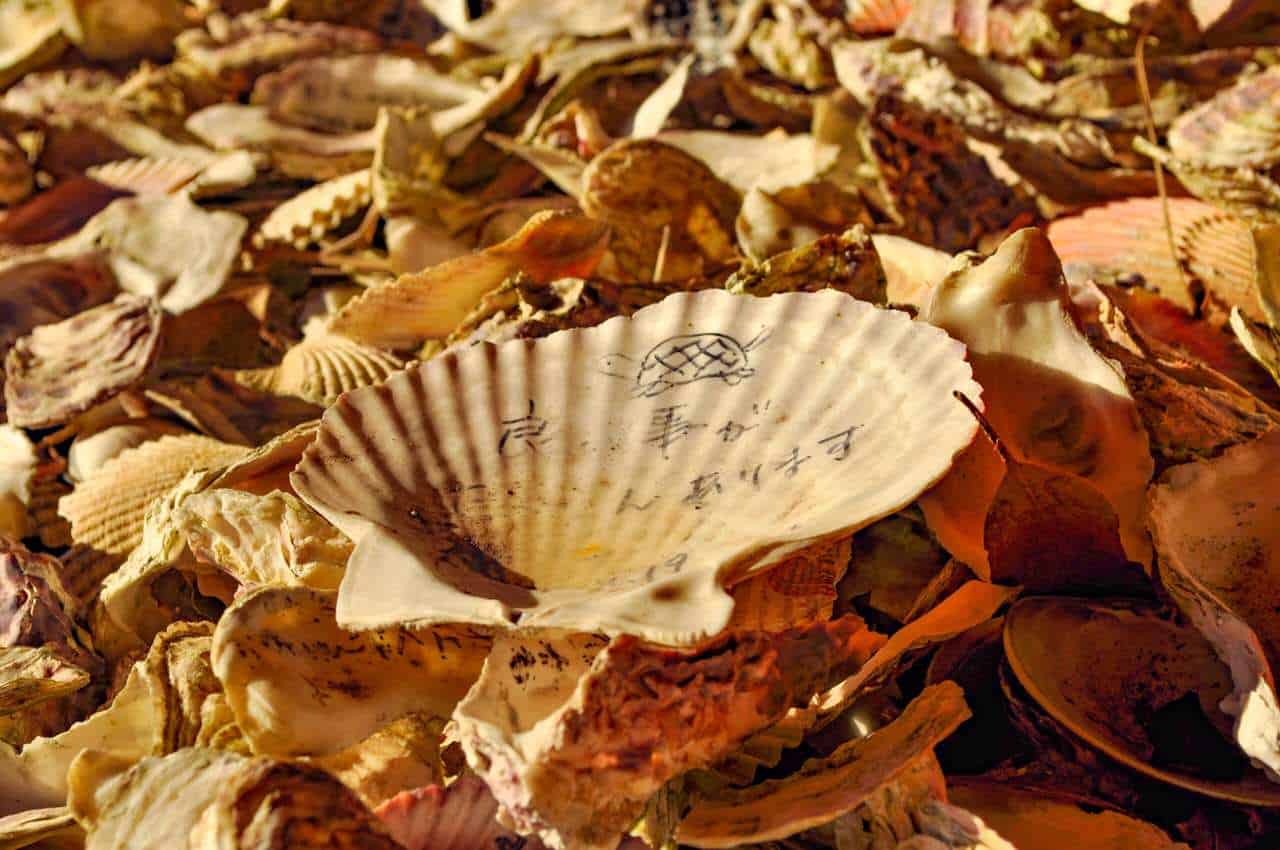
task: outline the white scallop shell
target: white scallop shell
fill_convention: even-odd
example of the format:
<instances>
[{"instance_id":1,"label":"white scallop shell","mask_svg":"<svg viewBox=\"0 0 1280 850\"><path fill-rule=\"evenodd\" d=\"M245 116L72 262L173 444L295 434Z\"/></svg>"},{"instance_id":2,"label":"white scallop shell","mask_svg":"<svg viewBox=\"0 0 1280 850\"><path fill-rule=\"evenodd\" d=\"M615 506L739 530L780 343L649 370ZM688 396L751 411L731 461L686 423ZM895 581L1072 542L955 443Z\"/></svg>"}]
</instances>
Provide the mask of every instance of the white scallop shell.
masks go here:
<instances>
[{"instance_id":1,"label":"white scallop shell","mask_svg":"<svg viewBox=\"0 0 1280 850\"><path fill-rule=\"evenodd\" d=\"M321 329L307 334L303 341L291 348L277 366L236 372L236 381L264 392L298 397L318 404L331 404L344 392L359 387L379 383L404 366L400 359L380 349L364 345Z\"/></svg>"},{"instance_id":2,"label":"white scallop shell","mask_svg":"<svg viewBox=\"0 0 1280 850\"><path fill-rule=\"evenodd\" d=\"M347 628L462 621L509 627L512 623L633 634L673 643L687 643L724 628L734 603L721 586L822 540L844 535L902 507L944 474L975 431L975 423L952 393L979 394L961 345L932 327L828 289L758 298L713 291L675 294L657 305L589 329L448 353L372 387L349 392L325 413L319 433L291 478L299 495L357 542L341 590L337 618Z\"/></svg>"},{"instance_id":3,"label":"white scallop shell","mask_svg":"<svg viewBox=\"0 0 1280 850\"><path fill-rule=\"evenodd\" d=\"M254 239L258 247L276 243L288 244L301 250L324 237L361 209L371 202L370 170L363 169L324 182L310 188L275 208L262 223Z\"/></svg>"}]
</instances>

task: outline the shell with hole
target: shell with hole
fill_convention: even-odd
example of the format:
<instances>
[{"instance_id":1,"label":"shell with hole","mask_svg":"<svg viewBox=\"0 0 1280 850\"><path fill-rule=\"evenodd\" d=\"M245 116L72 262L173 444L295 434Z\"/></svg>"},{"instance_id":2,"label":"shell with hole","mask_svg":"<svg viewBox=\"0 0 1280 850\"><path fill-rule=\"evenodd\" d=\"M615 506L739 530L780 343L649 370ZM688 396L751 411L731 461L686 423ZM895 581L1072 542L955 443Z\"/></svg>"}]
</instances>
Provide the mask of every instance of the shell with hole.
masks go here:
<instances>
[{"instance_id":1,"label":"shell with hole","mask_svg":"<svg viewBox=\"0 0 1280 850\"><path fill-rule=\"evenodd\" d=\"M836 539L903 507L941 477L975 432L976 423L952 393L979 396L961 345L934 328L831 290L756 298L711 290L673 295L656 305L589 329L450 352L373 387L349 392L325 413L319 434L292 477L295 492L357 542L341 592L337 618L348 627L463 621L506 627L519 624L627 633L683 645L724 628L733 605L723 586L823 540Z\"/></svg>"},{"instance_id":2,"label":"shell with hole","mask_svg":"<svg viewBox=\"0 0 1280 850\"><path fill-rule=\"evenodd\" d=\"M1005 654L1019 683L1054 721L1116 761L1142 774L1195 792L1250 805L1280 806L1280 785L1269 782L1259 769L1252 767L1231 741L1231 719L1218 706L1231 692L1231 673L1215 655L1213 647L1193 629L1160 616L1160 611L1148 603L1038 596L1015 604L1006 619L1004 637Z\"/></svg>"}]
</instances>

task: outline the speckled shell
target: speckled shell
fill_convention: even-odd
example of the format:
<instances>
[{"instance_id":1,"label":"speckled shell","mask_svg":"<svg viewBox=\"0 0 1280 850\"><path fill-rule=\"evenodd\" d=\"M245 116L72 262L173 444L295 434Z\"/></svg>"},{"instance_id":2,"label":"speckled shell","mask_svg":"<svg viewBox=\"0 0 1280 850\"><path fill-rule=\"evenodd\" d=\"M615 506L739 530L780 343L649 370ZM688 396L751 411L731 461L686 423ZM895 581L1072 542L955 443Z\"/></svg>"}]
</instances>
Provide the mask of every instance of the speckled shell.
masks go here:
<instances>
[{"instance_id":1,"label":"speckled shell","mask_svg":"<svg viewBox=\"0 0 1280 850\"><path fill-rule=\"evenodd\" d=\"M161 496L193 469L217 467L238 459L248 451L244 447L231 445L199 435L166 436L121 453L96 471L93 475L60 500L58 512L70 522L74 541L110 554L126 554L140 542L146 510L154 499Z\"/></svg>"},{"instance_id":2,"label":"speckled shell","mask_svg":"<svg viewBox=\"0 0 1280 850\"><path fill-rule=\"evenodd\" d=\"M831 290L757 298L712 291L673 295L659 304L597 327L453 352L394 376L382 385L350 392L325 413L319 434L291 479L299 495L357 542L339 600L338 619L350 628L459 620L508 627L514 623L635 634L670 643L687 643L721 630L733 607L721 584L773 564L810 545L844 535L907 504L946 472L956 453L970 441L976 425L952 392L979 397L961 346L936 329Z\"/></svg>"},{"instance_id":3,"label":"speckled shell","mask_svg":"<svg viewBox=\"0 0 1280 850\"><path fill-rule=\"evenodd\" d=\"M1217 706L1231 691L1230 671L1215 656L1213 647L1191 628L1160 618L1154 606L1058 597L1038 597L1016 603L1006 618L1004 637L1006 655L1019 683L1054 720L1119 762L1147 776L1208 795L1255 805L1280 805L1280 785L1269 783L1260 770L1250 769L1237 781L1204 778L1152 764L1153 745L1144 712L1156 710L1189 692L1196 694L1205 715L1224 735L1218 746L1227 748L1231 721Z\"/></svg>"},{"instance_id":4,"label":"speckled shell","mask_svg":"<svg viewBox=\"0 0 1280 850\"><path fill-rule=\"evenodd\" d=\"M10 422L25 427L38 428L60 424L143 379L159 352L161 313L154 300L134 295L119 295L113 302L93 308L60 323L41 326L15 343L5 359L5 399Z\"/></svg>"},{"instance_id":5,"label":"speckled shell","mask_svg":"<svg viewBox=\"0 0 1280 850\"><path fill-rule=\"evenodd\" d=\"M371 202L370 171L364 169L316 185L279 205L264 220L255 236L255 243L260 247L275 243L285 243L301 250L318 241Z\"/></svg>"},{"instance_id":6,"label":"speckled shell","mask_svg":"<svg viewBox=\"0 0 1280 850\"><path fill-rule=\"evenodd\" d=\"M290 349L278 366L237 372L237 380L256 389L281 395L291 395L322 405L330 405L343 393L356 388L380 383L405 365L402 360L384 351L321 330L309 334L304 340Z\"/></svg>"},{"instance_id":7,"label":"speckled shell","mask_svg":"<svg viewBox=\"0 0 1280 850\"><path fill-rule=\"evenodd\" d=\"M1280 67L1272 67L1265 71L1246 77L1201 105L1181 115L1171 124L1168 134L1169 147L1176 158L1220 167L1249 167L1265 170L1280 163L1280 96Z\"/></svg>"}]
</instances>

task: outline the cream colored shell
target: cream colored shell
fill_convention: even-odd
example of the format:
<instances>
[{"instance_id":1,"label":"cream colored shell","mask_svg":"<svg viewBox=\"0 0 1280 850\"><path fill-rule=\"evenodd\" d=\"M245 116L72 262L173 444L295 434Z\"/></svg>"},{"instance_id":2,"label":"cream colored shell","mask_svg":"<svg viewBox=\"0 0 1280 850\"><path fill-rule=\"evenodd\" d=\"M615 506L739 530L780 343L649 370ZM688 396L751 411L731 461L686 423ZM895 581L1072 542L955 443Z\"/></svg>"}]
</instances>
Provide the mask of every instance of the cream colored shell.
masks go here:
<instances>
[{"instance_id":1,"label":"cream colored shell","mask_svg":"<svg viewBox=\"0 0 1280 850\"><path fill-rule=\"evenodd\" d=\"M238 382L259 390L276 394L294 396L322 405L332 404L342 393L356 388L380 383L404 366L403 361L389 353L328 332L321 327L308 333L302 342L291 347L278 366L236 372Z\"/></svg>"},{"instance_id":2,"label":"cream colored shell","mask_svg":"<svg viewBox=\"0 0 1280 850\"><path fill-rule=\"evenodd\" d=\"M261 224L254 240L258 247L281 242L302 250L321 239L371 202L370 170L363 169L321 183L302 192L276 207Z\"/></svg>"},{"instance_id":3,"label":"cream colored shell","mask_svg":"<svg viewBox=\"0 0 1280 850\"><path fill-rule=\"evenodd\" d=\"M514 623L635 634L670 643L688 643L725 627L733 604L721 585L823 540L842 536L907 504L944 473L977 427L952 392L979 397L961 346L936 329L831 290L756 298L713 291L675 295L654 306L594 328L454 352L342 397L324 416L319 434L291 479L298 494L357 542L341 592L337 618L347 627L462 621L509 627Z\"/></svg>"}]
</instances>

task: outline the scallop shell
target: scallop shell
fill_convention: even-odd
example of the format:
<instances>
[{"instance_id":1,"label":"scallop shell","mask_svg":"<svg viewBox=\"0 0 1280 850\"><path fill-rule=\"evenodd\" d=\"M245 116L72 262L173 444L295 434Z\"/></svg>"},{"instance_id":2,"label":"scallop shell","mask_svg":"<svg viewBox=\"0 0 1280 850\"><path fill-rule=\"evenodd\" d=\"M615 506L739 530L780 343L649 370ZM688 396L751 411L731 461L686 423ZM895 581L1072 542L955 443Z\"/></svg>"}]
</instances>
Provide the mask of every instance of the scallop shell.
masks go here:
<instances>
[{"instance_id":1,"label":"scallop shell","mask_svg":"<svg viewBox=\"0 0 1280 850\"><path fill-rule=\"evenodd\" d=\"M150 298L121 294L111 303L88 310L62 322L38 327L29 335L17 340L5 359L5 396L9 421L24 427L38 428L61 424L104 400L143 380L159 352L161 312Z\"/></svg>"},{"instance_id":2,"label":"scallop shell","mask_svg":"<svg viewBox=\"0 0 1280 850\"><path fill-rule=\"evenodd\" d=\"M477 776L468 773L460 776L447 786L437 785L402 792L379 806L375 812L394 837L408 850L501 850L505 847L519 846L523 850L545 850L538 839L519 836L496 821L498 806L486 784Z\"/></svg>"},{"instance_id":3,"label":"scallop shell","mask_svg":"<svg viewBox=\"0 0 1280 850\"><path fill-rule=\"evenodd\" d=\"M339 621L353 627L460 620L509 627L518 619L522 624L633 633L684 644L720 630L729 620L733 604L720 583L779 562L809 545L849 533L904 506L940 477L972 437L976 425L952 392L978 397L962 347L936 329L831 290L756 298L712 290L680 295L593 328L450 353L338 399L292 478L297 494L357 541L339 603ZM464 578L489 599L450 585Z\"/></svg>"},{"instance_id":4,"label":"scallop shell","mask_svg":"<svg viewBox=\"0 0 1280 850\"><path fill-rule=\"evenodd\" d=\"M175 435L185 433L184 429L169 421L155 418L148 418L111 426L92 433L77 435L67 454L67 475L70 480L77 483L85 480L103 465L122 452L164 435Z\"/></svg>"},{"instance_id":5,"label":"scallop shell","mask_svg":"<svg viewBox=\"0 0 1280 850\"><path fill-rule=\"evenodd\" d=\"M217 467L240 458L246 449L198 435L164 436L124 452L105 464L59 502L59 513L70 522L74 540L110 554L128 554L141 540L144 515L152 500L162 495L192 469Z\"/></svg>"},{"instance_id":6,"label":"scallop shell","mask_svg":"<svg viewBox=\"0 0 1280 850\"><path fill-rule=\"evenodd\" d=\"M1280 110L1275 106L1280 100L1280 67L1274 67L1244 78L1199 106L1179 116L1170 126L1168 134L1169 147L1175 158L1220 167L1247 167L1266 170L1280 163Z\"/></svg>"},{"instance_id":7,"label":"scallop shell","mask_svg":"<svg viewBox=\"0 0 1280 850\"><path fill-rule=\"evenodd\" d=\"M1107 602L1063 597L1041 597L1019 601L1006 617L1004 640L1006 655L1016 678L1040 707L1057 722L1110 757L1143 774L1206 795L1252 805L1280 806L1280 788L1240 757L1242 776L1234 780L1198 776L1161 764L1151 734L1151 714L1189 693L1196 694L1200 709L1221 737L1218 748L1230 752L1231 719L1218 708L1231 691L1230 670L1216 657L1212 646L1192 629L1158 617L1156 608L1142 603ZM1211 737L1196 743L1205 753L1214 746Z\"/></svg>"},{"instance_id":8,"label":"scallop shell","mask_svg":"<svg viewBox=\"0 0 1280 850\"><path fill-rule=\"evenodd\" d=\"M174 193L194 180L203 171L204 163L178 158L156 158L140 157L109 162L86 169L86 175L103 184L139 195L166 195Z\"/></svg>"},{"instance_id":9,"label":"scallop shell","mask_svg":"<svg viewBox=\"0 0 1280 850\"><path fill-rule=\"evenodd\" d=\"M1225 312L1236 306L1255 321L1265 320L1259 301L1255 275L1254 249L1249 226L1237 218L1221 212L1195 219L1179 234L1176 243L1180 261L1193 278L1202 283L1213 301L1226 306Z\"/></svg>"},{"instance_id":10,"label":"scallop shell","mask_svg":"<svg viewBox=\"0 0 1280 850\"><path fill-rule=\"evenodd\" d=\"M257 248L279 242L302 250L323 238L371 202L370 171L363 169L316 185L276 207L261 224L254 240Z\"/></svg>"},{"instance_id":11,"label":"scallop shell","mask_svg":"<svg viewBox=\"0 0 1280 850\"><path fill-rule=\"evenodd\" d=\"M1280 431L1273 430L1251 442L1233 446L1214 459L1174 467L1150 493L1150 525L1158 553L1161 581L1192 623L1206 636L1230 670L1235 689L1223 709L1236 716L1236 738L1246 754L1266 767L1273 777L1280 776L1280 711L1277 707L1276 669L1280 669L1280 614L1276 607L1280 559L1280 492L1275 485L1275 471L1280 461Z\"/></svg>"},{"instance_id":12,"label":"scallop shell","mask_svg":"<svg viewBox=\"0 0 1280 850\"><path fill-rule=\"evenodd\" d=\"M1146 285L1190 312L1196 311L1196 292L1188 289L1178 265L1191 277L1191 283L1206 283L1203 273L1215 280L1229 278L1239 269L1234 261L1220 268L1214 264L1222 250L1215 244L1191 236L1200 222L1208 220L1236 221L1223 215L1212 205L1193 199L1171 197L1168 201L1176 248L1176 262L1170 251L1162 203L1158 198L1133 198L1093 208L1078 215L1058 219L1047 225L1048 236L1070 280L1092 277L1098 283L1125 282L1138 275ZM1236 252L1228 247L1226 256L1231 257Z\"/></svg>"},{"instance_id":13,"label":"scallop shell","mask_svg":"<svg viewBox=\"0 0 1280 850\"><path fill-rule=\"evenodd\" d=\"M905 21L912 10L913 4L912 0L848 0L845 19L851 31L863 35L885 34L894 32Z\"/></svg>"},{"instance_id":14,"label":"scallop shell","mask_svg":"<svg viewBox=\"0 0 1280 850\"><path fill-rule=\"evenodd\" d=\"M279 366L236 372L236 380L263 392L294 396L322 405L332 404L343 393L356 388L380 383L404 366L403 361L387 352L322 330L308 334L305 340L289 349Z\"/></svg>"}]
</instances>

